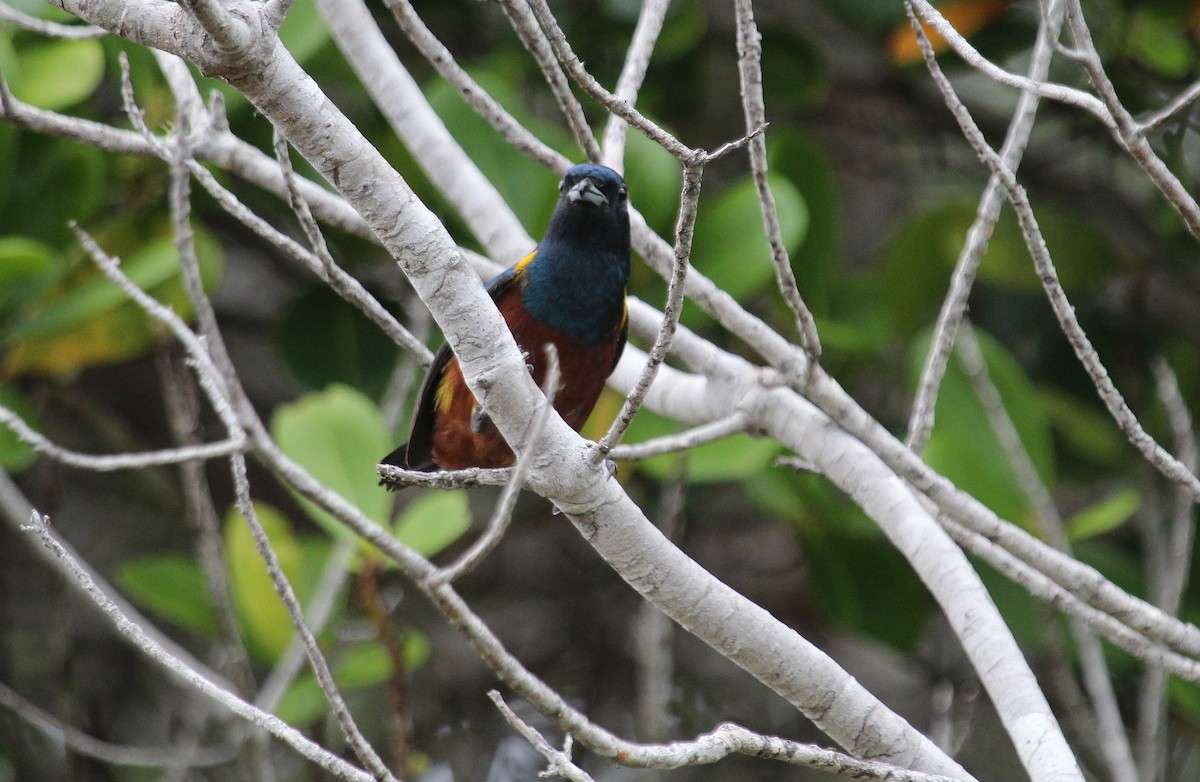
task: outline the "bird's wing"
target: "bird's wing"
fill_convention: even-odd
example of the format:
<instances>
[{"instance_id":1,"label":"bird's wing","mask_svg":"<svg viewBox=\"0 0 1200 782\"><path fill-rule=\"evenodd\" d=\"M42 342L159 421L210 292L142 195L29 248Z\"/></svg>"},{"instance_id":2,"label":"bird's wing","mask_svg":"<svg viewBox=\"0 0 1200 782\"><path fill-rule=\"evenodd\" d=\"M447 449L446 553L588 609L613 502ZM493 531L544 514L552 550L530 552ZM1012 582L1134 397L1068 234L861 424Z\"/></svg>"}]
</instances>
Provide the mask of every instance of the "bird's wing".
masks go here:
<instances>
[{"instance_id":1,"label":"bird's wing","mask_svg":"<svg viewBox=\"0 0 1200 782\"><path fill-rule=\"evenodd\" d=\"M435 467L432 454L432 443L436 394L453 354L447 342L438 350L421 386L410 429L410 436L408 442L400 446L383 460L383 464L390 464L416 470L428 470Z\"/></svg>"},{"instance_id":2,"label":"bird's wing","mask_svg":"<svg viewBox=\"0 0 1200 782\"><path fill-rule=\"evenodd\" d=\"M414 411L408 443L400 446L383 460L383 464L390 464L416 470L428 470L436 467L432 452L438 394L446 374L446 370L454 356L447 342L438 350L422 385ZM535 253L530 253L522 261L499 274L486 284L486 289L494 302L514 288L514 284L524 275L525 268L532 260Z\"/></svg>"}]
</instances>

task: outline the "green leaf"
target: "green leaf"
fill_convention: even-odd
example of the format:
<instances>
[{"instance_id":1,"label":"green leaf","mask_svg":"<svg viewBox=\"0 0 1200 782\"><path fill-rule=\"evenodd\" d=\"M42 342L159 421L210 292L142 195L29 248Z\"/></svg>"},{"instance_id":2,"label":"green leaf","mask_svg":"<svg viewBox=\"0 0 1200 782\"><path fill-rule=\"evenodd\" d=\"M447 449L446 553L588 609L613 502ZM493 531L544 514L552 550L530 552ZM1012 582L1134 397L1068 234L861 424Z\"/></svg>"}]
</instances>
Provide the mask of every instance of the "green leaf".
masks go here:
<instances>
[{"instance_id":1,"label":"green leaf","mask_svg":"<svg viewBox=\"0 0 1200 782\"><path fill-rule=\"evenodd\" d=\"M265 563L258 551L247 522L235 508L227 516L223 527L234 600L246 630L248 646L256 659L265 664L273 664L286 649L293 637L293 628L286 609L276 592ZM286 517L273 507L260 503L254 503L255 512L280 563L281 568L297 594L304 594L307 589L303 552Z\"/></svg>"},{"instance_id":2,"label":"green leaf","mask_svg":"<svg viewBox=\"0 0 1200 782\"><path fill-rule=\"evenodd\" d=\"M945 295L949 280L976 213L977 202L973 199L944 202L912 215L884 249L884 282L888 295L885 299L892 322L904 333L911 334L932 322ZM1096 283L1106 277L1118 253L1093 229L1077 216L1044 208L1037 211L1037 218L1063 284L1069 290ZM978 278L980 282L1011 291L1041 295L1041 286L1012 210L1006 208L1001 214L980 264Z\"/></svg>"},{"instance_id":3,"label":"green leaf","mask_svg":"<svg viewBox=\"0 0 1200 782\"><path fill-rule=\"evenodd\" d=\"M397 521L395 529L396 538L410 546L426 557L435 555L450 545L469 529L472 519L466 493L461 491L426 493L405 509Z\"/></svg>"},{"instance_id":4,"label":"green leaf","mask_svg":"<svg viewBox=\"0 0 1200 782\"><path fill-rule=\"evenodd\" d=\"M1129 445L1110 416L1093 405L1066 392L1049 387L1039 387L1038 394L1050 424L1062 443L1071 450L1072 454L1094 464L1115 468L1122 464Z\"/></svg>"},{"instance_id":5,"label":"green leaf","mask_svg":"<svg viewBox=\"0 0 1200 782\"><path fill-rule=\"evenodd\" d=\"M457 91L443 80L437 79L425 89L429 102L459 143L484 174L496 187L530 234L539 238L545 229L557 198L558 177L501 141L496 131L464 102ZM561 150L570 144L561 130L538 119L530 114L514 88L520 80L519 74L508 74L510 65L499 56L492 58L481 67L471 68L470 72L480 85L520 122L540 137ZM520 259L504 259L511 264Z\"/></svg>"},{"instance_id":6,"label":"green leaf","mask_svg":"<svg viewBox=\"0 0 1200 782\"><path fill-rule=\"evenodd\" d=\"M62 266L61 259L52 248L36 240L21 236L0 237L0 320L6 317L29 299L46 289L56 278Z\"/></svg>"},{"instance_id":7,"label":"green leaf","mask_svg":"<svg viewBox=\"0 0 1200 782\"><path fill-rule=\"evenodd\" d=\"M160 338L161 329L153 325L144 311L89 263L80 262L52 287L27 306L31 314L11 328L5 336L10 351L5 360L5 367L12 373L50 375L71 373L88 366L129 359L149 349ZM122 268L133 281L161 302L186 317L190 315L190 305L182 281L174 245L169 233L163 233L127 253ZM203 229L196 229L196 245L204 287L211 291L220 275L222 264L219 247Z\"/></svg>"},{"instance_id":8,"label":"green leaf","mask_svg":"<svg viewBox=\"0 0 1200 782\"><path fill-rule=\"evenodd\" d=\"M272 434L282 450L326 486L340 495L370 518L382 524L387 524L392 506L392 496L379 486L375 466L392 447L389 433L375 404L360 392L346 386L333 385L324 391L308 394L295 402L278 408L272 420ZM301 501L314 519L332 534L347 539L355 539L354 535L330 515L306 500Z\"/></svg>"},{"instance_id":9,"label":"green leaf","mask_svg":"<svg viewBox=\"0 0 1200 782\"><path fill-rule=\"evenodd\" d=\"M311 0L298 0L292 4L283 23L279 29L279 36L287 49L296 60L303 64L321 49L330 38L328 30L314 4Z\"/></svg>"},{"instance_id":10,"label":"green leaf","mask_svg":"<svg viewBox=\"0 0 1200 782\"><path fill-rule=\"evenodd\" d=\"M113 185L108 176L113 165L104 151L85 145L64 143L55 139L36 137L27 134L14 138L9 147L15 155L8 180L0 184L3 200L0 212L0 232L38 237L58 246L75 246L74 238L68 226L70 220L84 223L92 218L110 196ZM28 193L37 191L42 197L30 198Z\"/></svg>"},{"instance_id":11,"label":"green leaf","mask_svg":"<svg viewBox=\"0 0 1200 782\"><path fill-rule=\"evenodd\" d=\"M0 468L11 473L17 473L29 467L36 459L37 455L33 447L22 441L15 432L0 422ZM12 386L0 385L0 405L14 412L32 428L39 431L40 426L32 406L18 390Z\"/></svg>"},{"instance_id":12,"label":"green leaf","mask_svg":"<svg viewBox=\"0 0 1200 782\"><path fill-rule=\"evenodd\" d=\"M736 299L743 300L773 284L775 273L768 242L765 235L756 187L749 176L723 191L710 205L702 196L693 243L692 262L695 267ZM780 175L771 175L768 180L776 202L783 241L790 253L794 253L805 234L808 223L808 212L803 197L790 181Z\"/></svg>"},{"instance_id":13,"label":"green leaf","mask_svg":"<svg viewBox=\"0 0 1200 782\"><path fill-rule=\"evenodd\" d=\"M1137 511L1142 501L1142 494L1130 486L1115 492L1072 516L1065 524L1068 540L1075 542L1097 536L1121 526Z\"/></svg>"},{"instance_id":14,"label":"green leaf","mask_svg":"<svg viewBox=\"0 0 1200 782\"><path fill-rule=\"evenodd\" d=\"M399 351L389 338L356 308L348 304L326 286L319 286L293 301L283 315L278 334L281 355L288 369L301 386L307 390L323 389L332 383L342 383L359 389L373 398L378 398L384 391Z\"/></svg>"},{"instance_id":15,"label":"green leaf","mask_svg":"<svg viewBox=\"0 0 1200 782\"><path fill-rule=\"evenodd\" d=\"M625 177L627 181L632 205L642 213L649 225L665 236L673 236L679 201L682 173L679 163L669 152L637 131L628 130L625 157Z\"/></svg>"},{"instance_id":16,"label":"green leaf","mask_svg":"<svg viewBox=\"0 0 1200 782\"><path fill-rule=\"evenodd\" d=\"M807 228L798 248L792 253L792 267L805 302L818 313L829 312L831 288L840 277L842 223L840 199L835 176L827 156L819 144L805 133L790 129L778 131L773 128L768 132L768 160L772 170L786 177L797 189L803 198L809 217ZM826 335L821 331L823 343Z\"/></svg>"},{"instance_id":17,"label":"green leaf","mask_svg":"<svg viewBox=\"0 0 1200 782\"><path fill-rule=\"evenodd\" d=\"M1032 522L1029 499L1005 458L987 416L956 356L951 361L939 392L935 413L935 427L925 452L926 462L953 482L957 487L977 498L1003 518L1026 525ZM1000 344L984 332L975 330L989 374L1042 482L1053 488L1055 472L1055 459L1048 425L1033 386L1019 365ZM928 338L915 342L912 357L913 379L919 374L928 345Z\"/></svg>"},{"instance_id":18,"label":"green leaf","mask_svg":"<svg viewBox=\"0 0 1200 782\"><path fill-rule=\"evenodd\" d=\"M124 561L119 567L117 578L124 591L138 604L190 630L209 637L217 635L215 611L206 581L198 565L192 558L179 554L151 554Z\"/></svg>"},{"instance_id":19,"label":"green leaf","mask_svg":"<svg viewBox=\"0 0 1200 782\"><path fill-rule=\"evenodd\" d=\"M14 331L14 336L27 339L42 338L59 335L103 314L126 302L128 297L120 287L105 277L93 274L67 291L50 306L29 319ZM138 287L147 290L161 284L178 272L178 258L173 243L165 236L150 243L122 262L121 269Z\"/></svg>"},{"instance_id":20,"label":"green leaf","mask_svg":"<svg viewBox=\"0 0 1200 782\"><path fill-rule=\"evenodd\" d=\"M61 110L84 100L95 91L103 77L105 64L103 49L99 41L92 39L60 40L42 43L19 52L19 72L10 86L14 96L37 107L49 110Z\"/></svg>"},{"instance_id":21,"label":"green leaf","mask_svg":"<svg viewBox=\"0 0 1200 782\"><path fill-rule=\"evenodd\" d=\"M1135 14L1129 29L1127 42L1130 50L1136 60L1148 69L1168 78L1181 79L1189 77L1195 62L1195 43L1189 39L1187 20L1178 15L1167 15L1156 9L1144 9Z\"/></svg>"},{"instance_id":22,"label":"green leaf","mask_svg":"<svg viewBox=\"0 0 1200 782\"><path fill-rule=\"evenodd\" d=\"M826 616L839 626L858 630L898 648L908 650L914 648L924 631L931 604L929 593L900 552L886 540L838 534L805 536L813 578L812 582L816 598Z\"/></svg>"}]
</instances>

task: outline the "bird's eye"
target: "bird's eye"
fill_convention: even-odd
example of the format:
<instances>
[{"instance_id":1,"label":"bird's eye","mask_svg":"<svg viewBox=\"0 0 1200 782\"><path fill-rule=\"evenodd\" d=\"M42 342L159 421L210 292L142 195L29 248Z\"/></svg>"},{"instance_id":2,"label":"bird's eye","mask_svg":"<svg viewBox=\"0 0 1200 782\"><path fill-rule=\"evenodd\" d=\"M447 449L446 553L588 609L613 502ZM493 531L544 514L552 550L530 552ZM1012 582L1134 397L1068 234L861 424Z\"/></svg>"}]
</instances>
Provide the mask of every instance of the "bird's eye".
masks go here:
<instances>
[{"instance_id":1,"label":"bird's eye","mask_svg":"<svg viewBox=\"0 0 1200 782\"><path fill-rule=\"evenodd\" d=\"M568 184L566 178L560 182L559 189L560 193L564 192L567 188Z\"/></svg>"},{"instance_id":2,"label":"bird's eye","mask_svg":"<svg viewBox=\"0 0 1200 782\"><path fill-rule=\"evenodd\" d=\"M625 200L627 197L627 187L623 185L618 188L618 198L621 200Z\"/></svg>"}]
</instances>

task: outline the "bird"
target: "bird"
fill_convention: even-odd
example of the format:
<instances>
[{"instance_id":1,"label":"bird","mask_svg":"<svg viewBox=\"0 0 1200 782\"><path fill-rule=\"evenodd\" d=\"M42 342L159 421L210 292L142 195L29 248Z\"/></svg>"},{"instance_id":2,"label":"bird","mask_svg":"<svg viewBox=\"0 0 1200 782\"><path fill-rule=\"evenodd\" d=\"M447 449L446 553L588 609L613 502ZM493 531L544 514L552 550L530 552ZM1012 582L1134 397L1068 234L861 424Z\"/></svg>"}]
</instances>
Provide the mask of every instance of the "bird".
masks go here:
<instances>
[{"instance_id":1,"label":"bird","mask_svg":"<svg viewBox=\"0 0 1200 782\"><path fill-rule=\"evenodd\" d=\"M529 255L488 282L486 288L524 354L534 381L541 386L546 369L545 344L556 347L560 368L560 384L554 396L554 408L576 432L589 416L626 343L628 323L626 296L631 254L627 186L621 175L606 166L585 163L569 168L561 181L557 203L543 239ZM383 458L381 463L419 471L507 467L515 462L514 454L467 386L457 360L447 343L437 352L422 385L412 419L408 441Z\"/></svg>"}]
</instances>

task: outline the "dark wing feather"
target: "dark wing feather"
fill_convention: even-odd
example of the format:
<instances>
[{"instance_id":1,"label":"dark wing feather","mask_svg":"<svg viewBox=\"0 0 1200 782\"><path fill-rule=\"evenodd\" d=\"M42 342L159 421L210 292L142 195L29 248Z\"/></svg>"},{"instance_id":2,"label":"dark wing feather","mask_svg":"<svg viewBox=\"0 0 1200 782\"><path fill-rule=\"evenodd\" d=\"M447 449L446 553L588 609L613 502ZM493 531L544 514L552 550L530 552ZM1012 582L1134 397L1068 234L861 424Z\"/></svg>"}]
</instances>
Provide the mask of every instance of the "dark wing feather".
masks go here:
<instances>
[{"instance_id":1,"label":"dark wing feather","mask_svg":"<svg viewBox=\"0 0 1200 782\"><path fill-rule=\"evenodd\" d=\"M381 463L416 470L434 470L437 466L433 458L433 438L436 419L435 397L453 353L448 343L439 349L421 387L411 423L409 440L384 458ZM511 288L513 283L521 276L525 264L532 259L532 253L521 263L502 272L487 283L486 289L495 302Z\"/></svg>"},{"instance_id":2,"label":"dark wing feather","mask_svg":"<svg viewBox=\"0 0 1200 782\"><path fill-rule=\"evenodd\" d=\"M435 467L432 454L432 442L435 414L435 395L444 375L447 366L453 354L448 344L444 344L437 353L421 387L411 423L409 441L396 449L384 459L382 463L418 470L429 470Z\"/></svg>"}]
</instances>

